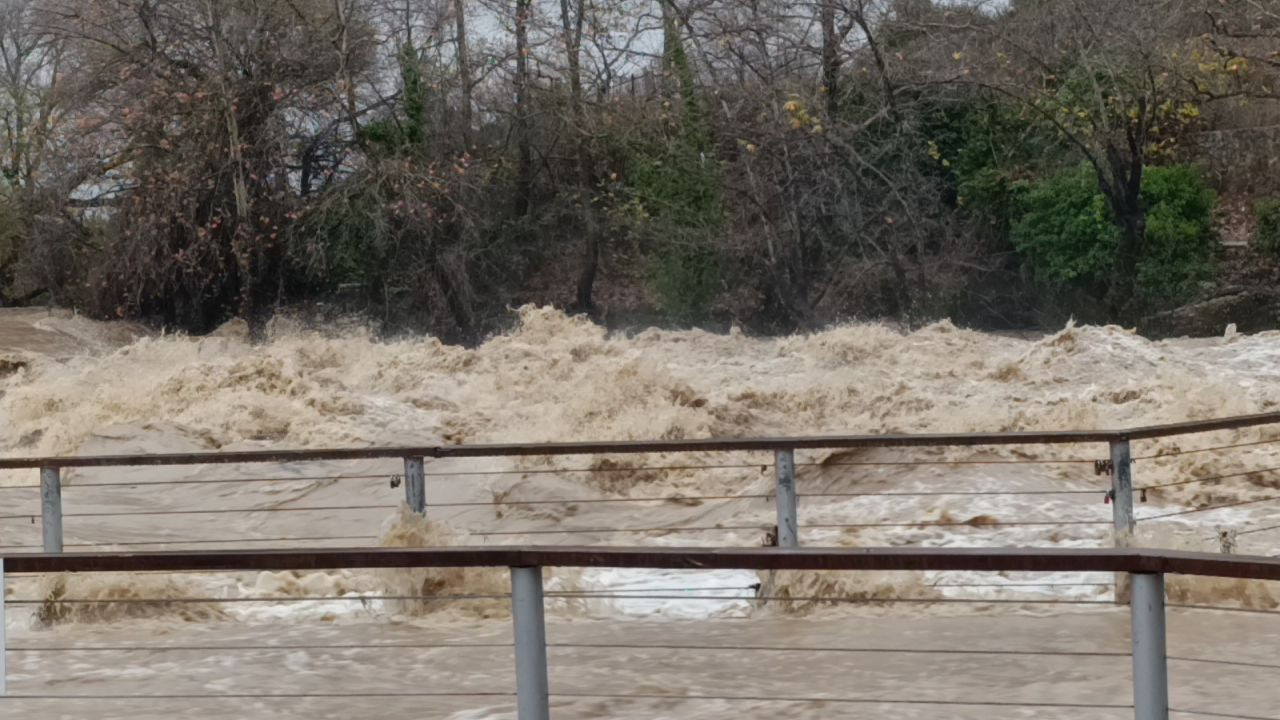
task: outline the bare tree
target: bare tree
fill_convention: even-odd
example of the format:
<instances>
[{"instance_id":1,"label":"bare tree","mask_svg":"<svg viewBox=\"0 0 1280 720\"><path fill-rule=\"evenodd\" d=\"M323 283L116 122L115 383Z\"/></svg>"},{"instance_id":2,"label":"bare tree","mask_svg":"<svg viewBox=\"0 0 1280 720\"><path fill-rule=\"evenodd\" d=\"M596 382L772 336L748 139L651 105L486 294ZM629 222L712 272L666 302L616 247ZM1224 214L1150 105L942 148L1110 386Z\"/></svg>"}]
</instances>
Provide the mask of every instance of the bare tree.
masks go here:
<instances>
[{"instance_id":1,"label":"bare tree","mask_svg":"<svg viewBox=\"0 0 1280 720\"><path fill-rule=\"evenodd\" d=\"M280 230L299 209L292 164L291 118L312 113L356 72L357 55L316 55L313 48L324 38L353 37L355 17L335 13L329 0L246 0L232 4L202 0L116 0L110 3L61 0L48 4L47 21L52 32L75 50L82 85L95 91L83 101L103 122L115 147L98 150L115 156L122 183L110 219L120 234L92 264L104 298L122 314L139 313L194 328L208 327L232 311L253 318L275 291L285 248Z\"/></svg>"},{"instance_id":2,"label":"bare tree","mask_svg":"<svg viewBox=\"0 0 1280 720\"><path fill-rule=\"evenodd\" d=\"M820 3L820 20L822 36L822 77L823 89L827 99L827 112L835 112L838 108L839 77L841 62L841 52L839 39L836 30L836 3L827 0Z\"/></svg>"},{"instance_id":3,"label":"bare tree","mask_svg":"<svg viewBox=\"0 0 1280 720\"><path fill-rule=\"evenodd\" d=\"M456 32L456 53L459 77L462 138L465 149L470 150L473 146L473 95L474 83L467 30L466 10L464 0L453 0L453 10Z\"/></svg>"},{"instance_id":4,"label":"bare tree","mask_svg":"<svg viewBox=\"0 0 1280 720\"><path fill-rule=\"evenodd\" d=\"M1207 39L1222 70L1216 82L1204 79L1199 86L1203 94L1214 99L1227 99L1241 96L1271 100L1280 99L1280 9L1275 3L1250 0L1232 3L1218 3L1204 0L1203 12L1211 27Z\"/></svg>"},{"instance_id":5,"label":"bare tree","mask_svg":"<svg viewBox=\"0 0 1280 720\"><path fill-rule=\"evenodd\" d=\"M516 65L515 86L515 132L517 147L517 166L516 215L527 216L531 207L533 188L533 162L530 84L530 60L529 27L532 17L532 0L515 0L514 17Z\"/></svg>"},{"instance_id":6,"label":"bare tree","mask_svg":"<svg viewBox=\"0 0 1280 720\"><path fill-rule=\"evenodd\" d=\"M0 0L0 179L24 187L31 187L35 182L63 113L58 93L58 85L63 57L63 47L58 39L43 31L36 21L36 3L31 0Z\"/></svg>"},{"instance_id":7,"label":"bare tree","mask_svg":"<svg viewBox=\"0 0 1280 720\"><path fill-rule=\"evenodd\" d=\"M568 75L571 131L574 137L578 175L577 204L583 228L584 255L576 292L576 307L584 312L592 312L594 308L593 291L600 260L599 240L592 203L593 170L590 149L590 136L584 102L581 64L584 27L590 4L589 0L560 0L560 18Z\"/></svg>"}]
</instances>

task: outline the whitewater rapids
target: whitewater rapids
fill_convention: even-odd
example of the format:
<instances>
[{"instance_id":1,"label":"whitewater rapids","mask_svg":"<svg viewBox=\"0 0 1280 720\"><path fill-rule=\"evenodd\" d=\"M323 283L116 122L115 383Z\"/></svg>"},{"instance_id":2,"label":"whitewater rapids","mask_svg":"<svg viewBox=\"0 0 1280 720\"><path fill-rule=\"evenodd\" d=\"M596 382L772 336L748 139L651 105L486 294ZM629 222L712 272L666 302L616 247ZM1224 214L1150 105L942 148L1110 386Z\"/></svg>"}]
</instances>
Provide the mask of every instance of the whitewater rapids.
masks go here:
<instances>
[{"instance_id":1,"label":"whitewater rapids","mask_svg":"<svg viewBox=\"0 0 1280 720\"><path fill-rule=\"evenodd\" d=\"M863 323L785 339L652 330L615 334L550 309L524 308L509 331L468 349L425 338L379 341L356 323L319 330L280 320L257 345L235 324L210 337L159 336L129 325L96 323L59 312L0 309L0 454L11 456L786 435L1101 429L1267 412L1280 406L1280 333L1154 342L1117 327L1071 327L1047 336L1015 337L963 330L943 321L913 332ZM1128 710L823 703L813 697L1004 700L1127 704L1126 657L1087 663L990 658L820 652L764 654L635 649L641 643L859 648L1054 648L1124 652L1127 628L1104 575L938 573L823 576L591 571L548 573L548 590L626 595L552 599L552 662L557 717L740 717L782 712L799 717L988 718L1127 717ZM71 470L63 474L68 549L179 549L524 543L571 544L758 545L774 520L768 498L629 502L667 496L761 496L772 489L771 459L763 454L700 454L427 462L429 524L401 514L396 462ZM438 648L439 644L511 641L504 600L349 602L357 597L505 593L505 572L475 570L407 573L293 573L11 579L11 605L7 619L12 645L9 690L25 694L241 694L412 691L395 680L420 671L429 687L450 692L509 692L510 650ZM1105 446L798 453L801 539L809 545L1110 546L1106 480L1092 466ZM1154 489L1136 511L1140 518L1249 500L1257 503L1140 522L1139 543L1216 551L1218 532L1277 526L1279 474L1259 471L1280 466L1279 427L1137 443L1135 469L1137 486L1230 475L1234 478ZM507 697L436 698L4 700L25 717L167 717L194 707L200 717L514 717ZM1266 656L1280 623L1266 616L1173 613L1170 646L1224 658ZM39 500L33 472L0 472L0 553L30 552L39 544ZM1196 665L1181 683L1174 665L1175 699L1205 708L1214 692L1245 710L1269 710L1265 679ZM1176 581L1171 601L1270 609L1280 606L1280 593L1263 583ZM762 605L748 598L762 581L776 597L1079 600L1080 607L941 604L830 607L807 601ZM1279 531L1240 534L1236 552L1273 554ZM191 602L255 597L328 598L279 604ZM62 602L83 599L173 599L173 603L99 605ZM74 644L118 648L61 655L36 649ZM589 697L589 693L699 696L689 700ZM370 642L413 646L375 652L349 647ZM896 465L908 461L986 461L967 465ZM1243 442L1255 444L1218 452L1176 453ZM234 647L319 645L317 649L245 650ZM581 646L594 642L632 645L613 652Z\"/></svg>"}]
</instances>

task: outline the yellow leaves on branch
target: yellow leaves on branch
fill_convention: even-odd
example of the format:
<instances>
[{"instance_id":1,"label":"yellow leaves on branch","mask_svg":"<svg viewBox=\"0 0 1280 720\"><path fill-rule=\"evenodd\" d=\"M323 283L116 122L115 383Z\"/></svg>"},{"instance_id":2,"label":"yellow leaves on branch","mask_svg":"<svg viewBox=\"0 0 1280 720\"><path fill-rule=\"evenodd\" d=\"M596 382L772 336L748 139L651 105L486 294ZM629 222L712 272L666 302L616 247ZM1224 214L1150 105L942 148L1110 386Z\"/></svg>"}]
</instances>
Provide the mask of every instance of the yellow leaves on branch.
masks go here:
<instances>
[{"instance_id":1,"label":"yellow leaves on branch","mask_svg":"<svg viewBox=\"0 0 1280 720\"><path fill-rule=\"evenodd\" d=\"M798 99L793 97L783 105L783 110L790 115L790 126L792 129L799 130L813 125L813 132L820 135L823 131L821 125L815 125L813 118L809 115L806 109Z\"/></svg>"},{"instance_id":2,"label":"yellow leaves on branch","mask_svg":"<svg viewBox=\"0 0 1280 720\"><path fill-rule=\"evenodd\" d=\"M927 155L935 161L939 161L941 166L948 169L951 165L949 160L943 157L936 142L931 139L928 143Z\"/></svg>"}]
</instances>

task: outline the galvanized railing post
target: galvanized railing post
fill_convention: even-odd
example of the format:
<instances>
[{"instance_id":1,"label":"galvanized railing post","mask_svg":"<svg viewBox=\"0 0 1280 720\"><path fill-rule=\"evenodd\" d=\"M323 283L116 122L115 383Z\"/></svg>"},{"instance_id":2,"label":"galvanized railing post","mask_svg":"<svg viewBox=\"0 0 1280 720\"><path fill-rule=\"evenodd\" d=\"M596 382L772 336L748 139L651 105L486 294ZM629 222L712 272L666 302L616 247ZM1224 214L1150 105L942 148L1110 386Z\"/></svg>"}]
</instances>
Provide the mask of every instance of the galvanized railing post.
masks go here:
<instances>
[{"instance_id":1,"label":"galvanized railing post","mask_svg":"<svg viewBox=\"0 0 1280 720\"><path fill-rule=\"evenodd\" d=\"M56 467L41 468L41 501L43 550L47 553L63 553L63 518L61 496L60 470Z\"/></svg>"},{"instance_id":2,"label":"galvanized railing post","mask_svg":"<svg viewBox=\"0 0 1280 720\"><path fill-rule=\"evenodd\" d=\"M408 457L404 459L406 501L411 511L420 515L425 514L426 504L424 467L424 461L422 457Z\"/></svg>"},{"instance_id":3,"label":"galvanized railing post","mask_svg":"<svg viewBox=\"0 0 1280 720\"><path fill-rule=\"evenodd\" d=\"M777 520L777 547L795 547L799 546L797 518L797 502L795 480L795 463L793 450L777 450L775 454L776 478L776 495L775 500Z\"/></svg>"},{"instance_id":4,"label":"galvanized railing post","mask_svg":"<svg viewBox=\"0 0 1280 720\"><path fill-rule=\"evenodd\" d=\"M511 577L517 694L517 720L549 720L549 685L546 652L546 638L542 575L542 567L511 567Z\"/></svg>"},{"instance_id":5,"label":"galvanized railing post","mask_svg":"<svg viewBox=\"0 0 1280 720\"><path fill-rule=\"evenodd\" d=\"M1164 581L1163 575L1156 573L1132 573L1131 627L1135 720L1167 720L1169 716Z\"/></svg>"},{"instance_id":6,"label":"galvanized railing post","mask_svg":"<svg viewBox=\"0 0 1280 720\"><path fill-rule=\"evenodd\" d=\"M1112 483L1110 492L1113 516L1113 547L1129 547L1132 543L1134 528L1131 448L1128 439L1110 441L1110 459ZM1129 573L1116 573L1114 577L1114 597L1117 604L1124 604L1129 598L1130 582Z\"/></svg>"},{"instance_id":7,"label":"galvanized railing post","mask_svg":"<svg viewBox=\"0 0 1280 720\"><path fill-rule=\"evenodd\" d=\"M7 651L5 613L5 598L6 588L4 559L0 557L0 697L4 697L7 693L7 678L6 655Z\"/></svg>"},{"instance_id":8,"label":"galvanized railing post","mask_svg":"<svg viewBox=\"0 0 1280 720\"><path fill-rule=\"evenodd\" d=\"M1113 440L1110 445L1112 472L1113 516L1116 546L1126 546L1135 528L1133 504L1131 453L1129 440Z\"/></svg>"}]
</instances>

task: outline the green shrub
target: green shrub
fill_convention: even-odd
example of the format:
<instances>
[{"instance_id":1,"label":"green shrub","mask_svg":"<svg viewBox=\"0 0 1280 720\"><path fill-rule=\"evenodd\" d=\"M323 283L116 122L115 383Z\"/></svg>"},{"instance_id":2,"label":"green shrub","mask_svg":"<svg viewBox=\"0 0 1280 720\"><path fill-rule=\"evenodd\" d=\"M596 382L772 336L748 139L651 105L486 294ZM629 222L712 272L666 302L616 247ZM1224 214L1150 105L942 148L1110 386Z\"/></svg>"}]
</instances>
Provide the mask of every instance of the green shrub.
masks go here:
<instances>
[{"instance_id":1,"label":"green shrub","mask_svg":"<svg viewBox=\"0 0 1280 720\"><path fill-rule=\"evenodd\" d=\"M1140 298L1153 307L1182 303L1195 293L1201 283L1211 278L1214 270L1213 211L1216 204L1216 195L1205 183L1197 171L1188 165L1148 168L1145 175L1143 197L1147 208L1145 240L1137 270L1137 286Z\"/></svg>"},{"instance_id":2,"label":"green shrub","mask_svg":"<svg viewBox=\"0 0 1280 720\"><path fill-rule=\"evenodd\" d=\"M1071 289L1101 299L1114 279L1116 257L1122 235L1099 188L1094 170L1088 165L1026 186L1019 201L1020 215L1010 233L1015 246L1025 256L1040 282L1054 289ZM1146 209L1146 235L1139 252L1135 282L1136 297L1147 309L1179 303L1187 299L1213 271L1212 214L1217 197L1193 168L1182 166L1147 168L1142 195Z\"/></svg>"},{"instance_id":3,"label":"green shrub","mask_svg":"<svg viewBox=\"0 0 1280 720\"><path fill-rule=\"evenodd\" d=\"M650 263L650 286L656 295L662 309L672 320L682 324L695 324L706 317L721 285L720 262L714 250L705 245L697 244L684 247L669 246Z\"/></svg>"},{"instance_id":4,"label":"green shrub","mask_svg":"<svg viewBox=\"0 0 1280 720\"><path fill-rule=\"evenodd\" d=\"M1107 288L1120 238L1120 231L1112 221L1105 199L1099 192L1096 179L1091 168L1084 167L1029 185L1020 199L1020 216L1010 230L1014 246L1026 257L1040 282L1055 288L1069 287L1100 295Z\"/></svg>"},{"instance_id":5,"label":"green shrub","mask_svg":"<svg viewBox=\"0 0 1280 720\"><path fill-rule=\"evenodd\" d=\"M1256 224L1254 242L1256 249L1272 254L1280 254L1280 200L1274 199L1267 199L1256 202L1254 209Z\"/></svg>"},{"instance_id":6,"label":"green shrub","mask_svg":"<svg viewBox=\"0 0 1280 720\"><path fill-rule=\"evenodd\" d=\"M686 143L674 142L652 154L640 155L634 159L630 178L631 190L650 215L684 228L710 228L719 226L722 220L722 210L719 169L716 162Z\"/></svg>"},{"instance_id":7,"label":"green shrub","mask_svg":"<svg viewBox=\"0 0 1280 720\"><path fill-rule=\"evenodd\" d=\"M388 116L366 123L360 130L361 136L373 149L388 154L402 153L407 151L420 150L424 140L428 119L428 109L430 90L423 80L422 57L411 41L402 45L397 57L400 72L401 90L399 101Z\"/></svg>"},{"instance_id":8,"label":"green shrub","mask_svg":"<svg viewBox=\"0 0 1280 720\"><path fill-rule=\"evenodd\" d=\"M1003 236L1016 212L1016 188L1018 179L1032 176L1037 168L1060 166L1063 153L1057 136L1026 122L1019 107L986 101L943 97L936 100L921 100L931 106L924 114L922 131L929 140L928 154L940 174L954 191L954 202L966 215L984 221Z\"/></svg>"}]
</instances>

